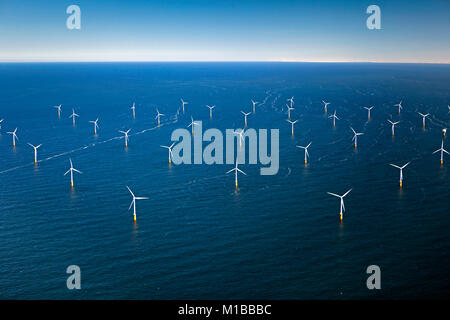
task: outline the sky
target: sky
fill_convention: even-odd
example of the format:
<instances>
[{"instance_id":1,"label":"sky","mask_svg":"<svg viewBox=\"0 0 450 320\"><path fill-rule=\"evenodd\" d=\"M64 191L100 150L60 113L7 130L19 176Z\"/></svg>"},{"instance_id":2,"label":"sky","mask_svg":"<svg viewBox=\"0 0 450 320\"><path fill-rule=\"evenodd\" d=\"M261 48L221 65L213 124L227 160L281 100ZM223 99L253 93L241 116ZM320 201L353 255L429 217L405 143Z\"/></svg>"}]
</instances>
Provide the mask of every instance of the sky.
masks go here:
<instances>
[{"instance_id":1,"label":"sky","mask_svg":"<svg viewBox=\"0 0 450 320\"><path fill-rule=\"evenodd\" d=\"M360 1L310 0L306 1L268 0L181 1L145 0L79 0L75 1L55 0L0 0L0 62L121 61L275 61L358 62L397 62L450 63L450 0L409 1ZM370 30L366 27L367 7L372 4L379 5L381 12L381 30ZM81 8L81 30L70 30L65 26L68 15L65 10L73 3Z\"/></svg>"}]
</instances>

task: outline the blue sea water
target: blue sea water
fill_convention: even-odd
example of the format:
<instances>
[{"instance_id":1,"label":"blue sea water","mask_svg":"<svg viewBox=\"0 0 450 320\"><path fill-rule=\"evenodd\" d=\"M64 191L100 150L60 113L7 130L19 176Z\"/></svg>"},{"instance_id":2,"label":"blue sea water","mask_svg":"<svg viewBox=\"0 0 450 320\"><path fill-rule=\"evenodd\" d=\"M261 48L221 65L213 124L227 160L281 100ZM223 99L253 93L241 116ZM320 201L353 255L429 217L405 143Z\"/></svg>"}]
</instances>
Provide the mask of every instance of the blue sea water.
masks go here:
<instances>
[{"instance_id":1,"label":"blue sea water","mask_svg":"<svg viewBox=\"0 0 450 320\"><path fill-rule=\"evenodd\" d=\"M450 65L291 63L51 63L47 64L0 64L0 119L4 118L0 138L0 299L391 299L448 297L450 286L450 206L449 155L441 167L438 155L431 153L441 146L442 128L450 127ZM247 175L239 175L239 191L234 190L234 176L225 174L233 165L168 165L167 150L159 146L170 144L172 130L188 126L191 116L203 122L203 128L235 129L242 126L241 110L251 111L251 98L261 102L248 120L249 128L280 129L280 167L277 176L260 176L260 165L240 165ZM66 269L70 264L81 267L81 290L68 290ZM368 290L366 268L375 264L381 267L381 290ZM344 223L338 223L339 201L326 192L342 194L351 187L352 191L345 199ZM299 119L292 138L285 103L292 96L296 99L292 119ZM132 221L131 197L125 185L130 186L137 196L150 197L137 202L137 224ZM68 176L63 176L69 167L69 157L81 174L75 174L75 188L71 190ZM331 101L328 114L336 110L339 119L335 128L323 110L322 99ZM399 171L388 164L403 164L408 162L403 189L398 186ZM311 142L310 163L305 168L303 150L295 147ZM42 144L37 165L33 164L33 150L27 143ZM118 130L132 129L127 150ZM350 126L362 133L355 151ZM19 140L14 149L7 131L16 129ZM400 122L393 138L387 118ZM68 117L73 107L80 116L74 126ZM185 114L175 115L181 106L180 97L188 101ZM164 115L161 127L156 127L156 106ZM424 130L418 112L431 113ZM94 137L91 120L99 119L99 133ZM53 105L62 104L63 116L59 120ZM374 106L370 122L363 106ZM205 104L216 105L212 120ZM404 108L399 116L394 105L401 100ZM130 107L136 101L136 119L132 118ZM450 150L450 142L444 138L444 147Z\"/></svg>"}]
</instances>

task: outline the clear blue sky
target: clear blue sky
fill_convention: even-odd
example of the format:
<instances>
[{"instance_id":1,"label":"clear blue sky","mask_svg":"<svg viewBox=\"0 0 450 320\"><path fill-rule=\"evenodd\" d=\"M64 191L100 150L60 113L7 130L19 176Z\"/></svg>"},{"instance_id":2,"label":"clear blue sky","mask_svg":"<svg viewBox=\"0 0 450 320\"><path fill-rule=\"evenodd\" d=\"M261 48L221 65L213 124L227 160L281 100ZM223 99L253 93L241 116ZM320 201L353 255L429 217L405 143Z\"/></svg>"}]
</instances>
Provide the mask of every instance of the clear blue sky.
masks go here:
<instances>
[{"instance_id":1,"label":"clear blue sky","mask_svg":"<svg viewBox=\"0 0 450 320\"><path fill-rule=\"evenodd\" d=\"M287 1L282 0L264 1L229 0L217 1L107 0L80 0L76 1L54 0L0 0L0 61L338 61L409 62L450 62L450 0L410 1L333 1L329 0ZM71 3L81 7L81 30L67 30L66 25L66 9ZM371 4L377 4L381 9L381 30L367 30L366 25L366 8Z\"/></svg>"}]
</instances>

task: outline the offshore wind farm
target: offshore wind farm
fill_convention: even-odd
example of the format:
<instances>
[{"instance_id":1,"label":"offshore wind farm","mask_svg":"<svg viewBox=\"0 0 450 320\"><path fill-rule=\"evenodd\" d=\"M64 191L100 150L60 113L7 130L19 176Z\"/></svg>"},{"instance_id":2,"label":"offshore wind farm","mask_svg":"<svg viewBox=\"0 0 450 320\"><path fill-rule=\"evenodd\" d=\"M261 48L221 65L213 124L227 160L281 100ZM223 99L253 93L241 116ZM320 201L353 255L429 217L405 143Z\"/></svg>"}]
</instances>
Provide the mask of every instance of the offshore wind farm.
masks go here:
<instances>
[{"instance_id":1,"label":"offshore wind farm","mask_svg":"<svg viewBox=\"0 0 450 320\"><path fill-rule=\"evenodd\" d=\"M448 294L450 255L449 177L448 162L443 161L448 143L444 129L450 127L449 99L450 69L448 65L294 63L141 63L39 64L0 64L0 117L2 126L0 132L0 226L1 298L63 298L166 299L247 298L326 299L440 297ZM279 169L276 175L260 175L260 166L248 163L187 165L174 163L172 133L181 127L193 136L203 134L207 129L234 130L235 149L249 156L247 133L253 129L279 129ZM80 266L86 279L80 292L74 294L58 284L65 281L67 260ZM365 266L380 264L384 277L382 293L365 289Z\"/></svg>"}]
</instances>

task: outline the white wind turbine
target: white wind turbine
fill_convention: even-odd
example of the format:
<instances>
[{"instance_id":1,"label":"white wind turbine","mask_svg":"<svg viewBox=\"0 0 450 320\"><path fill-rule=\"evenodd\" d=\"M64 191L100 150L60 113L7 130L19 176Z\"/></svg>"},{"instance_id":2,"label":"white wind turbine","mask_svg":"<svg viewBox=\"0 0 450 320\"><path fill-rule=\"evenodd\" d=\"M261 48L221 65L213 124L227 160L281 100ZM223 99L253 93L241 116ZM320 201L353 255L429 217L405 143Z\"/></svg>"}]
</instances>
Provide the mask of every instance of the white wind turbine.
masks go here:
<instances>
[{"instance_id":1,"label":"white wind turbine","mask_svg":"<svg viewBox=\"0 0 450 320\"><path fill-rule=\"evenodd\" d=\"M212 119L212 111L215 107L215 105L211 106L207 105L205 106L210 109L209 110L210 119Z\"/></svg>"},{"instance_id":2,"label":"white wind turbine","mask_svg":"<svg viewBox=\"0 0 450 320\"><path fill-rule=\"evenodd\" d=\"M189 103L185 101L182 99L181 98L182 107L183 115L185 111L185 108L184 108L186 104L190 104Z\"/></svg>"},{"instance_id":3,"label":"white wind turbine","mask_svg":"<svg viewBox=\"0 0 450 320\"><path fill-rule=\"evenodd\" d=\"M290 111L296 109L291 106L290 108L290 106L286 104L286 106L288 110L288 119L292 118L290 116Z\"/></svg>"},{"instance_id":4,"label":"white wind turbine","mask_svg":"<svg viewBox=\"0 0 450 320\"><path fill-rule=\"evenodd\" d=\"M132 109L133 119L135 119L135 102L133 102L133 104L131 108L130 107L131 111Z\"/></svg>"},{"instance_id":5,"label":"white wind turbine","mask_svg":"<svg viewBox=\"0 0 450 320\"><path fill-rule=\"evenodd\" d=\"M391 132L392 130L392 136L396 135L395 134L395 125L396 125L401 121L393 122L392 121L388 119L387 121L392 125Z\"/></svg>"},{"instance_id":6,"label":"white wind turbine","mask_svg":"<svg viewBox=\"0 0 450 320\"><path fill-rule=\"evenodd\" d=\"M398 166L393 164L389 164L392 166L399 169L400 171L400 177L399 182L400 188L402 188L403 174L403 169L411 163L410 162L406 163L406 164L402 166Z\"/></svg>"},{"instance_id":7,"label":"white wind turbine","mask_svg":"<svg viewBox=\"0 0 450 320\"><path fill-rule=\"evenodd\" d=\"M13 143L13 147L15 147L16 143L15 142L16 139L19 140L17 134L16 136L17 128L15 128L15 130L11 132L7 132L7 134L11 134L12 136Z\"/></svg>"},{"instance_id":8,"label":"white wind turbine","mask_svg":"<svg viewBox=\"0 0 450 320\"><path fill-rule=\"evenodd\" d=\"M247 127L247 116L251 114L251 112L247 113L246 113L241 110L241 112L244 116L244 119L245 127Z\"/></svg>"},{"instance_id":9,"label":"white wind turbine","mask_svg":"<svg viewBox=\"0 0 450 320\"><path fill-rule=\"evenodd\" d=\"M73 122L74 127L75 125L75 118L78 117L79 117L79 115L75 113L74 109L71 110L73 111L72 114L68 117L71 118L72 118Z\"/></svg>"},{"instance_id":10,"label":"white wind turbine","mask_svg":"<svg viewBox=\"0 0 450 320\"><path fill-rule=\"evenodd\" d=\"M403 109L402 104L402 99L399 103L394 105L396 107L398 107L398 113L400 114L401 109Z\"/></svg>"},{"instance_id":11,"label":"white wind turbine","mask_svg":"<svg viewBox=\"0 0 450 320\"><path fill-rule=\"evenodd\" d=\"M246 175L246 173L239 169L238 166L238 160L236 157L236 166L232 169L226 172L226 174L228 174L234 171L235 173L235 187L237 190L238 186L238 172L242 173L242 174Z\"/></svg>"},{"instance_id":12,"label":"white wind turbine","mask_svg":"<svg viewBox=\"0 0 450 320\"><path fill-rule=\"evenodd\" d=\"M255 111L255 107L258 102L253 100L252 98L251 100L253 107L253 113L255 113L256 109Z\"/></svg>"},{"instance_id":13,"label":"white wind turbine","mask_svg":"<svg viewBox=\"0 0 450 320\"><path fill-rule=\"evenodd\" d=\"M192 125L192 134L194 134L194 126L196 125L200 125L198 122L194 121L193 117L191 115L191 123L186 127L191 127Z\"/></svg>"},{"instance_id":14,"label":"white wind turbine","mask_svg":"<svg viewBox=\"0 0 450 320\"><path fill-rule=\"evenodd\" d=\"M159 145L163 148L169 149L168 150L169 155L168 158L169 164L171 164L171 160L173 156L172 149L173 145L174 147L175 142L173 143L169 146L167 146Z\"/></svg>"},{"instance_id":15,"label":"white wind turbine","mask_svg":"<svg viewBox=\"0 0 450 320\"><path fill-rule=\"evenodd\" d=\"M244 135L244 131L242 128L240 131L236 131L236 130L232 133L235 135L239 135L239 137L240 149L242 146L242 141L244 141L244 138L243 133Z\"/></svg>"},{"instance_id":16,"label":"white wind turbine","mask_svg":"<svg viewBox=\"0 0 450 320\"><path fill-rule=\"evenodd\" d=\"M355 131L352 127L350 127L354 134L353 139L352 137L352 142L354 139L354 144L356 149L357 147L357 137L361 135L364 135L364 133L359 133Z\"/></svg>"},{"instance_id":17,"label":"white wind turbine","mask_svg":"<svg viewBox=\"0 0 450 320\"><path fill-rule=\"evenodd\" d=\"M438 150L437 150L432 153L434 154L438 152L440 152L440 162L442 166L443 163L443 154L444 152L448 154L450 154L447 150L444 149L443 145L443 141L442 139L441 146Z\"/></svg>"},{"instance_id":18,"label":"white wind turbine","mask_svg":"<svg viewBox=\"0 0 450 320\"><path fill-rule=\"evenodd\" d=\"M336 109L333 114L330 116L329 117L329 118L333 118L333 126L335 126L335 122L336 118L337 120L341 120L336 116Z\"/></svg>"},{"instance_id":19,"label":"white wind turbine","mask_svg":"<svg viewBox=\"0 0 450 320\"><path fill-rule=\"evenodd\" d=\"M148 199L148 197L136 197L129 187L127 186L126 186L129 191L131 194L133 198L133 199L130 205L128 210L130 210L133 205L133 219L135 223L136 221L136 200Z\"/></svg>"},{"instance_id":20,"label":"white wind turbine","mask_svg":"<svg viewBox=\"0 0 450 320\"><path fill-rule=\"evenodd\" d=\"M291 135L294 136L294 124L298 122L298 120L292 121L288 119L286 121L290 123L291 125Z\"/></svg>"},{"instance_id":21,"label":"white wind turbine","mask_svg":"<svg viewBox=\"0 0 450 320\"><path fill-rule=\"evenodd\" d=\"M367 111L368 109L368 120L370 120L371 116L371 109L374 107L372 106L370 107L364 107Z\"/></svg>"},{"instance_id":22,"label":"white wind turbine","mask_svg":"<svg viewBox=\"0 0 450 320\"><path fill-rule=\"evenodd\" d=\"M98 123L99 118L98 118L94 121L89 121L89 122L94 124L94 135L97 135L97 128L99 128Z\"/></svg>"},{"instance_id":23,"label":"white wind turbine","mask_svg":"<svg viewBox=\"0 0 450 320\"><path fill-rule=\"evenodd\" d=\"M125 143L125 147L127 147L127 143L129 139L129 136L128 135L131 130L132 129L128 129L130 130L124 131L119 130L120 133L124 134Z\"/></svg>"},{"instance_id":24,"label":"white wind turbine","mask_svg":"<svg viewBox=\"0 0 450 320\"><path fill-rule=\"evenodd\" d=\"M353 189L351 189L342 195L343 196L334 193L328 192L327 193L336 197L340 198L340 219L341 223L343 220L343 212L345 212L344 197Z\"/></svg>"},{"instance_id":25,"label":"white wind turbine","mask_svg":"<svg viewBox=\"0 0 450 320\"><path fill-rule=\"evenodd\" d=\"M62 105L61 104L53 107L56 108L58 113L58 118L60 118L61 114L61 109Z\"/></svg>"},{"instance_id":26,"label":"white wind turbine","mask_svg":"<svg viewBox=\"0 0 450 320\"><path fill-rule=\"evenodd\" d=\"M293 108L294 101L294 97L293 96L289 99L286 100L290 102L290 108Z\"/></svg>"},{"instance_id":27,"label":"white wind turbine","mask_svg":"<svg viewBox=\"0 0 450 320\"><path fill-rule=\"evenodd\" d=\"M425 128L425 124L426 118L427 117L431 114L427 113L428 114L423 114L419 112L418 113L421 117L422 115L422 121L423 119L422 124L424 129Z\"/></svg>"},{"instance_id":28,"label":"white wind turbine","mask_svg":"<svg viewBox=\"0 0 450 320\"><path fill-rule=\"evenodd\" d=\"M306 166L307 164L307 159L309 156L308 149L310 146L312 142L311 142L306 146L297 146L295 147L301 148L305 150L305 156L304 160Z\"/></svg>"},{"instance_id":29,"label":"white wind turbine","mask_svg":"<svg viewBox=\"0 0 450 320\"><path fill-rule=\"evenodd\" d=\"M325 102L323 99L322 102L324 105L324 112L327 113L327 106L332 103L330 102Z\"/></svg>"},{"instance_id":30,"label":"white wind turbine","mask_svg":"<svg viewBox=\"0 0 450 320\"><path fill-rule=\"evenodd\" d=\"M160 126L160 117L165 115L161 113L160 113L158 109L159 108L156 108L157 114L155 118L156 119L157 119L158 126Z\"/></svg>"},{"instance_id":31,"label":"white wind turbine","mask_svg":"<svg viewBox=\"0 0 450 320\"><path fill-rule=\"evenodd\" d=\"M34 163L37 164L37 150L40 146L41 147L42 144L40 144L36 146L32 145L34 144L29 143L27 144L34 148Z\"/></svg>"},{"instance_id":32,"label":"white wind turbine","mask_svg":"<svg viewBox=\"0 0 450 320\"><path fill-rule=\"evenodd\" d=\"M71 158L69 159L70 163L70 168L64 175L64 176L68 174L70 171L71 183L71 188L75 187L74 186L73 177L73 172L76 172L82 174L82 172L74 168L73 169L73 164Z\"/></svg>"}]
</instances>

